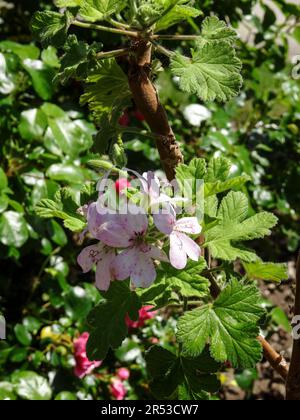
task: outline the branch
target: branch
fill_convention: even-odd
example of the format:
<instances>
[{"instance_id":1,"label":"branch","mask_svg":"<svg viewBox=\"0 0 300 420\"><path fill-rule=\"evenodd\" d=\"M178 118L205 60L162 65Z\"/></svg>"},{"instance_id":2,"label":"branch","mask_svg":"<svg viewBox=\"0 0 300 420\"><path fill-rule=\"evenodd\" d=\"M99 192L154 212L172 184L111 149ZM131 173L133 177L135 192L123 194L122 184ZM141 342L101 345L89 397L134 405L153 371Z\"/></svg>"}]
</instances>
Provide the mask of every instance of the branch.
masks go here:
<instances>
[{"instance_id":1,"label":"branch","mask_svg":"<svg viewBox=\"0 0 300 420\"><path fill-rule=\"evenodd\" d=\"M286 397L287 400L300 400L300 338L294 337L292 356L291 361L286 387L287 392ZM300 252L297 260L296 277L296 292L295 299L294 316L300 316Z\"/></svg>"},{"instance_id":2,"label":"branch","mask_svg":"<svg viewBox=\"0 0 300 420\"><path fill-rule=\"evenodd\" d=\"M152 47L151 43L145 40L140 40L132 49L135 53L130 58L128 74L129 85L135 102L138 108L144 116L146 121L150 127L152 132L157 136L156 144L159 152L162 165L170 182L175 178L176 168L179 163L183 162L183 156L178 145L174 134L168 120L166 112L159 100L157 92L150 78L152 55Z\"/></svg>"},{"instance_id":3,"label":"branch","mask_svg":"<svg viewBox=\"0 0 300 420\"><path fill-rule=\"evenodd\" d=\"M139 33L136 31L130 31L128 30L115 28L109 27L104 26L91 23L83 22L76 20L72 21L72 25L83 28L92 29L100 31L102 31L123 35L134 38L139 38Z\"/></svg>"}]
</instances>

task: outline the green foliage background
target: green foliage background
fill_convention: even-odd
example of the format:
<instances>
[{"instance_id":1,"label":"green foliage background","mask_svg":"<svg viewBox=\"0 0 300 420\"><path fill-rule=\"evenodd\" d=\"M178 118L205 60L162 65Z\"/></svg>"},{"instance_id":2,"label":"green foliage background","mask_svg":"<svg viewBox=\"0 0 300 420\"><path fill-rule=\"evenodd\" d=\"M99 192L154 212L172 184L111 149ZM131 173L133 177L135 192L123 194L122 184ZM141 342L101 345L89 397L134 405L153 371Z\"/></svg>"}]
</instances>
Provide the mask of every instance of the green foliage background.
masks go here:
<instances>
[{"instance_id":1,"label":"green foliage background","mask_svg":"<svg viewBox=\"0 0 300 420\"><path fill-rule=\"evenodd\" d=\"M156 337L171 353L165 356L175 368L179 362L172 357L174 320L162 315L136 334L130 335L119 350L109 353L97 376L78 381L73 374L72 340L85 328L85 319L92 307L101 299L94 287L92 275L88 283L75 262L80 249L79 235L66 229L58 220L37 218L35 208L40 199L56 200L59 187L70 187L64 198L67 203L78 202L78 194L83 182L97 179L98 173L87 165L87 161L97 157L92 149L92 136L97 132L87 106L79 106L78 99L83 92L83 83L72 81L63 86L52 83L61 66L54 47L42 51L33 41L29 27L32 15L38 9L53 10L52 1L18 1L11 6L0 1L1 24L0 29L0 163L0 311L8 322L7 341L0 341L0 398L49 399L109 399L109 382L118 367L126 365L132 372L128 387L128 398L150 399L144 352ZM199 102L198 96L178 91L172 74L168 71L158 74L156 84L187 161L195 157L227 156L234 164L234 175L247 175L254 181L243 187L254 211L273 211L280 219L273 235L260 244L254 241L253 246L265 260L283 262L293 260L300 241L299 221L300 191L299 141L300 125L300 82L292 78L287 33L299 43L299 8L278 0L273 2L285 16L284 24L278 24L271 8L264 6L262 19L249 14L257 1L241 1L206 0L196 2L206 16L211 12L230 21L234 27L245 20L253 43L238 41L238 55L242 58L244 83L242 94L225 105L209 104L212 117L198 127L192 127L183 116L185 105ZM139 170L160 168L159 159L152 141L124 135L129 160L128 166ZM172 29L178 33L193 34L201 24L201 17L194 21L190 19ZM285 314L277 312L277 318L269 317L267 328L287 327ZM120 46L120 37L103 34L101 41L107 50ZM130 125L145 128L129 105ZM178 327L183 330L193 321L187 314ZM90 43L99 41L96 35L83 32ZM186 360L180 360L180 371L190 371ZM71 204L68 209L70 224L75 210ZM149 353L148 366L158 356ZM155 366L149 371L153 379L156 375ZM180 43L183 52L189 47ZM245 270L251 270L251 263Z\"/></svg>"}]
</instances>

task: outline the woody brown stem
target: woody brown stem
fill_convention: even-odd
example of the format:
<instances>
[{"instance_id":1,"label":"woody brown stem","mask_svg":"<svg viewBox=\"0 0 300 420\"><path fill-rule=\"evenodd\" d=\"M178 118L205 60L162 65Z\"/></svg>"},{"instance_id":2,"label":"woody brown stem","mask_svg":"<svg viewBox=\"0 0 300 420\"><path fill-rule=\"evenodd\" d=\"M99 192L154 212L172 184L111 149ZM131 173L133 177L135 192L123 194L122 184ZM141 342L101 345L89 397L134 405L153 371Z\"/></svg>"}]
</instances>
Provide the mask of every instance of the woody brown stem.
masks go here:
<instances>
[{"instance_id":1,"label":"woody brown stem","mask_svg":"<svg viewBox=\"0 0 300 420\"><path fill-rule=\"evenodd\" d=\"M162 165L168 178L171 182L175 177L176 166L183 161L183 156L178 145L174 134L168 120L166 112L160 101L156 90L150 78L152 51L152 47L151 43L145 40L139 40L133 47L133 53L130 58L130 62L128 74L129 85L135 102L138 108L144 116L152 132L157 136L156 144L159 152Z\"/></svg>"},{"instance_id":2,"label":"woody brown stem","mask_svg":"<svg viewBox=\"0 0 300 420\"><path fill-rule=\"evenodd\" d=\"M294 337L292 356L291 361L286 387L286 400L300 400L300 338ZM294 315L300 317L300 252L297 260L296 277L296 291L295 300Z\"/></svg>"}]
</instances>

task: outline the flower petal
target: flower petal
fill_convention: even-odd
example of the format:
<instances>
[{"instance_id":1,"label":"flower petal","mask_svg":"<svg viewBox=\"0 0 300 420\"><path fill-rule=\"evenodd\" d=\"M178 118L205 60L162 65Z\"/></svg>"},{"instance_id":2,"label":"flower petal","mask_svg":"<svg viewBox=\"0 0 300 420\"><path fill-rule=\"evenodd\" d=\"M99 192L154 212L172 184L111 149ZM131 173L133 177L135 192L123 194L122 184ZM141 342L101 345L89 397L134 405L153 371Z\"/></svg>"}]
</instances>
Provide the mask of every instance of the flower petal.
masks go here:
<instances>
[{"instance_id":1,"label":"flower petal","mask_svg":"<svg viewBox=\"0 0 300 420\"><path fill-rule=\"evenodd\" d=\"M137 287L146 288L150 286L155 280L157 275L156 273L155 266L151 258L146 254L142 252L139 252L131 273L131 280L133 284Z\"/></svg>"},{"instance_id":2,"label":"flower petal","mask_svg":"<svg viewBox=\"0 0 300 420\"><path fill-rule=\"evenodd\" d=\"M185 217L187 218L178 219L176 223L175 230L186 233L191 234L200 234L202 230L197 218L195 217Z\"/></svg>"},{"instance_id":3,"label":"flower petal","mask_svg":"<svg viewBox=\"0 0 300 420\"><path fill-rule=\"evenodd\" d=\"M201 255L201 250L197 243L190 238L186 235L178 232L176 237L180 238L181 242L182 242L184 251L185 251L189 258L190 258L194 261L199 261L199 259Z\"/></svg>"},{"instance_id":4,"label":"flower petal","mask_svg":"<svg viewBox=\"0 0 300 420\"><path fill-rule=\"evenodd\" d=\"M99 228L98 233L98 237L102 242L108 246L116 248L126 248L132 245L130 241L131 237L122 225L111 221L105 223Z\"/></svg>"},{"instance_id":5,"label":"flower petal","mask_svg":"<svg viewBox=\"0 0 300 420\"><path fill-rule=\"evenodd\" d=\"M102 253L102 257L100 261L97 263L96 274L96 286L99 290L106 291L108 290L111 282L114 278L112 272L112 265L115 259L116 255L114 250L110 250L106 251L104 250Z\"/></svg>"},{"instance_id":6,"label":"flower petal","mask_svg":"<svg viewBox=\"0 0 300 420\"><path fill-rule=\"evenodd\" d=\"M163 210L162 211L161 209L159 214L153 214L153 216L154 222L158 230L165 234L169 235L173 232L175 224L176 224L176 214L174 208L170 204L166 204Z\"/></svg>"},{"instance_id":7,"label":"flower petal","mask_svg":"<svg viewBox=\"0 0 300 420\"><path fill-rule=\"evenodd\" d=\"M170 239L170 261L172 266L178 269L182 269L186 267L187 263L187 255L182 241L180 237L177 232L175 232L171 234Z\"/></svg>"},{"instance_id":8,"label":"flower petal","mask_svg":"<svg viewBox=\"0 0 300 420\"><path fill-rule=\"evenodd\" d=\"M128 207L129 213L125 215L121 215L121 224L126 231L129 236L134 237L135 233L143 234L147 231L148 227L148 220L147 216L142 208L135 206L130 205L132 206Z\"/></svg>"},{"instance_id":9,"label":"flower petal","mask_svg":"<svg viewBox=\"0 0 300 420\"><path fill-rule=\"evenodd\" d=\"M124 251L118 255L116 257L114 261L113 268L113 272L116 279L121 281L126 279L130 277L132 271L136 263L138 256L139 253L136 248L131 248L129 249Z\"/></svg>"},{"instance_id":10,"label":"flower petal","mask_svg":"<svg viewBox=\"0 0 300 420\"><path fill-rule=\"evenodd\" d=\"M101 259L102 255L103 245L99 243L99 244L86 247L82 250L77 259L78 264L80 265L84 273L86 273L92 269L93 265L97 264L100 259Z\"/></svg>"},{"instance_id":11,"label":"flower petal","mask_svg":"<svg viewBox=\"0 0 300 420\"><path fill-rule=\"evenodd\" d=\"M169 260L165 252L157 247L155 246L150 246L150 248L148 252L147 253L148 256L155 260L157 260L165 262L169 262Z\"/></svg>"}]
</instances>

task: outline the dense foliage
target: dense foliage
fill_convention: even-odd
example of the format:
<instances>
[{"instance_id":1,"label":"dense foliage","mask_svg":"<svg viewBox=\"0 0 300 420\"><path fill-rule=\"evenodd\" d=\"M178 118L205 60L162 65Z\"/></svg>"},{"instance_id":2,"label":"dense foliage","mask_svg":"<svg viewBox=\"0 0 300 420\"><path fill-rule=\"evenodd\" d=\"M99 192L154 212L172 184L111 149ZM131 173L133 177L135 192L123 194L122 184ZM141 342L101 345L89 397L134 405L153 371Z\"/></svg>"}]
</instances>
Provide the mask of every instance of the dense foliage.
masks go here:
<instances>
[{"instance_id":1,"label":"dense foliage","mask_svg":"<svg viewBox=\"0 0 300 420\"><path fill-rule=\"evenodd\" d=\"M299 41L300 6L274 1L285 16L283 23L277 23L273 9L264 6L262 18L248 15L256 1L210 1L180 2L168 11L173 2L165 0L143 1L138 9L130 7L134 1L56 0L41 3L36 15L36 2L13 5L0 2L5 18L1 24L3 39L0 43L0 125L1 129L0 170L0 310L7 322L7 341L0 341L0 399L94 399L125 398L136 399L163 398L198 399L217 398L223 373L230 366L235 368L240 385L250 389L256 376L255 366L261 359L261 348L256 338L260 328L266 333L279 326L289 330L286 314L261 298L256 280L279 282L287 278L286 265L273 263L290 261L299 246L299 169L300 91L299 80L291 76L288 36ZM124 166L140 171L161 169L158 152L144 117L133 103L122 58L106 57L103 52L127 47L127 37L71 26L78 12L88 26L101 22L128 30L127 24L138 31L156 22L156 31L171 34L200 35L199 40L176 40L157 48L151 74L187 163L177 166L177 179L182 187L185 179L204 179L205 206L200 243L205 252L197 261L190 261L183 272L165 261L158 266L156 280L149 288L132 290L128 281L112 283L108 291L99 292L95 286L93 273L83 275L76 259L82 248L82 236L87 220L79 208L97 200L96 182L110 169L114 180ZM249 32L249 42L237 39L235 29L244 20ZM214 301L210 295L211 276L222 292ZM163 244L159 246L168 254L168 239L159 237ZM95 244L90 237L96 238L89 226L90 239L85 239L85 245ZM274 234L258 242L276 225ZM192 186L192 196L195 201L198 195ZM85 351L88 330L91 334ZM92 366L87 359L99 361ZM34 37L29 34L30 20ZM198 232L189 232L195 240Z\"/></svg>"}]
</instances>

